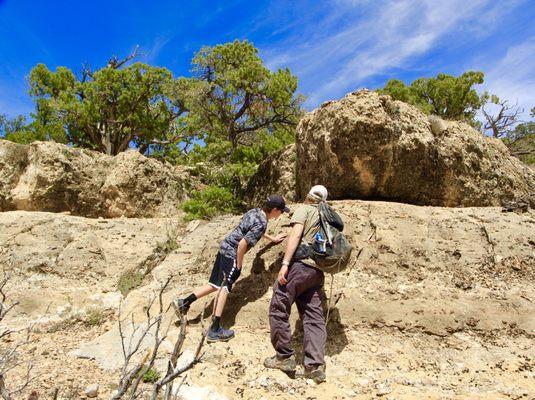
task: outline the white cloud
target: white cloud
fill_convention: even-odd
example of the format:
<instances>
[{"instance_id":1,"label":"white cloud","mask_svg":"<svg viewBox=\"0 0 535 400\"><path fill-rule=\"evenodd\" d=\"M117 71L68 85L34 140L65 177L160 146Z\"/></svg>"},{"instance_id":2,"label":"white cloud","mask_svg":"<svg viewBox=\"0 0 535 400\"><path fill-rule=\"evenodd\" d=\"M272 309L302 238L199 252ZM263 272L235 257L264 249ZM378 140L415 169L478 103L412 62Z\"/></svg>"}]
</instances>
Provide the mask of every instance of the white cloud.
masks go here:
<instances>
[{"instance_id":1,"label":"white cloud","mask_svg":"<svg viewBox=\"0 0 535 400\"><path fill-rule=\"evenodd\" d=\"M150 44L141 47L140 52L142 54L144 61L149 64L155 64L159 55L163 49L171 39L171 35L166 37L161 36L155 38Z\"/></svg>"},{"instance_id":2,"label":"white cloud","mask_svg":"<svg viewBox=\"0 0 535 400\"><path fill-rule=\"evenodd\" d=\"M510 47L502 59L495 64L493 68L486 73L483 89L497 95L501 98L506 99L514 105L517 101L519 107L524 109L524 118L529 118L529 110L535 106L535 37L530 37L520 44ZM484 69L484 65L479 68Z\"/></svg>"},{"instance_id":3,"label":"white cloud","mask_svg":"<svg viewBox=\"0 0 535 400\"><path fill-rule=\"evenodd\" d=\"M441 2L426 0L395 0L370 2L363 0L331 0L331 8L318 23L310 27L306 24L287 40L261 52L269 67L289 66L300 79L301 87L308 97L307 106L312 107L325 100L342 96L347 92L361 87L366 79L395 69L416 65L415 61L438 45L457 45L458 39L469 40L469 35L483 35L482 25L488 35L494 28L488 22L509 11L520 0L510 0L496 4L490 0L452 0ZM458 34L452 39L451 34Z\"/></svg>"}]
</instances>

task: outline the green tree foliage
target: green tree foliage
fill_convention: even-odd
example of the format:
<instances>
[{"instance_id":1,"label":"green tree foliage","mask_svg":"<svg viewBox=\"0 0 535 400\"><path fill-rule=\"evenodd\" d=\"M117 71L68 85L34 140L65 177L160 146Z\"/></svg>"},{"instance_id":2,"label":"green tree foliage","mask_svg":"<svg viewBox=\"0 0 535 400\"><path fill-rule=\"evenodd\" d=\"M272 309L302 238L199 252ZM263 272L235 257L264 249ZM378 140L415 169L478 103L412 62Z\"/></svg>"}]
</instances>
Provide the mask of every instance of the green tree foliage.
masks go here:
<instances>
[{"instance_id":1,"label":"green tree foliage","mask_svg":"<svg viewBox=\"0 0 535 400\"><path fill-rule=\"evenodd\" d=\"M506 136L509 141L513 142L520 139L530 136L531 137L535 136L535 121L527 121L516 125L514 129L508 131ZM531 110L530 114L532 118L535 118L535 106ZM534 145L535 147L535 142Z\"/></svg>"},{"instance_id":2,"label":"green tree foliage","mask_svg":"<svg viewBox=\"0 0 535 400\"><path fill-rule=\"evenodd\" d=\"M201 142L193 145L188 152L178 153L178 160L193 166L205 184L209 185L206 194L200 193L184 208L192 217L208 217L222 205L215 205L217 195L239 199L243 198L243 191L247 181L253 175L263 158L295 140L294 130L301 115L302 96L296 95L297 79L287 68L271 72L265 67L254 46L246 41L235 41L231 43L201 49L193 59L193 70L196 81L190 87L186 103L189 111L187 122L190 130L195 133L194 139ZM240 201L226 202L233 209L240 207ZM219 188L225 191L219 193L213 188ZM197 206L193 211L192 204Z\"/></svg>"},{"instance_id":3,"label":"green tree foliage","mask_svg":"<svg viewBox=\"0 0 535 400\"><path fill-rule=\"evenodd\" d=\"M42 141L53 140L62 143L66 143L65 136L62 129L58 130L50 129L45 129L39 121L35 120L30 123L27 122L27 117L20 115L10 120L6 115L0 115L0 138L4 138L11 141L22 144L28 144L35 141Z\"/></svg>"},{"instance_id":4,"label":"green tree foliage","mask_svg":"<svg viewBox=\"0 0 535 400\"><path fill-rule=\"evenodd\" d=\"M482 72L468 71L457 77L442 73L432 78L419 78L407 86L402 81L394 79L388 81L384 88L379 90L379 92L390 95L393 99L403 101L418 107L424 112L428 114L435 114L445 119L454 120L463 120L476 125L475 118L476 111L481 107L483 101L474 88L474 85L482 84L484 80L484 75Z\"/></svg>"},{"instance_id":5,"label":"green tree foliage","mask_svg":"<svg viewBox=\"0 0 535 400\"><path fill-rule=\"evenodd\" d=\"M177 164L187 164L199 176L206 189L195 194L191 202L184 207L192 217L208 217L218 212L239 208L246 183L266 156L294 141L295 129L302 112L303 97L297 94L297 78L287 69L269 70L258 55L258 51L249 41L238 41L202 48L192 59L192 77L173 78L169 70L140 63L129 64L135 53L122 60L112 58L106 67L93 71L86 67L79 78L67 67L59 67L53 72L41 63L30 72L30 93L37 103L33 122L18 137L21 141L44 140L50 139L114 155L133 146L145 154Z\"/></svg>"},{"instance_id":6,"label":"green tree foliage","mask_svg":"<svg viewBox=\"0 0 535 400\"><path fill-rule=\"evenodd\" d=\"M280 69L273 73L264 66L256 48L248 41L234 41L234 42L212 47L203 47L193 58L193 70L196 81L188 97L188 107L192 115L190 122L198 132L204 133L203 138L207 144L223 140L231 144L231 151L235 151L240 145L249 145L256 141L256 136L263 128L272 131L281 126L295 126L296 116L300 114L302 98L295 95L297 87L297 78L287 69Z\"/></svg>"},{"instance_id":7,"label":"green tree foliage","mask_svg":"<svg viewBox=\"0 0 535 400\"><path fill-rule=\"evenodd\" d=\"M187 214L185 220L201 219L208 219L216 215L224 213L230 213L241 207L240 199L235 197L233 193L228 188L220 186L210 185L200 191L194 191L192 194L192 198L182 204L182 208Z\"/></svg>"},{"instance_id":8,"label":"green tree foliage","mask_svg":"<svg viewBox=\"0 0 535 400\"><path fill-rule=\"evenodd\" d=\"M21 132L26 130L27 124L26 118L24 116L20 115L15 118L11 119L5 114L0 114L0 138L5 138L5 139L14 141L13 138L17 136ZM20 143L25 143L25 141L21 141Z\"/></svg>"},{"instance_id":9,"label":"green tree foliage","mask_svg":"<svg viewBox=\"0 0 535 400\"><path fill-rule=\"evenodd\" d=\"M107 66L95 72L86 68L79 80L67 67L58 67L54 73L41 63L33 68L30 74L30 93L36 100L37 111L35 117L37 129L64 133L66 141L76 146L95 150L114 155L127 149L132 144L145 152L154 140L163 140L171 135L178 118L185 110L182 100L178 94L181 87L188 84L184 79L174 80L171 73L167 69L136 63L128 66L112 58Z\"/></svg>"}]
</instances>

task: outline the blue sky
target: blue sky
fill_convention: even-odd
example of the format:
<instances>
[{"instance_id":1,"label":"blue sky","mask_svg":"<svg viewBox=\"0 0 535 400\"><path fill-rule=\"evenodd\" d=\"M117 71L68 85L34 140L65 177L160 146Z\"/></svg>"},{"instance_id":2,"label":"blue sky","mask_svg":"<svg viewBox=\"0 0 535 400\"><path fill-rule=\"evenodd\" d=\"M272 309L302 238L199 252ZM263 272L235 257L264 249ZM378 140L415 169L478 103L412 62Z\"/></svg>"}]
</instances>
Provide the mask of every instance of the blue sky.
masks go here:
<instances>
[{"instance_id":1,"label":"blue sky","mask_svg":"<svg viewBox=\"0 0 535 400\"><path fill-rule=\"evenodd\" d=\"M259 48L261 57L270 68L288 67L299 77L299 91L307 96L306 109L312 109L326 100L339 98L361 87L374 88L383 86L388 79L395 78L408 82L422 76L432 76L440 72L459 74L470 69L483 70L486 75L485 89L518 103L528 111L535 104L535 2L531 0L384 0L202 1L95 1L90 2L54 1L0 0L0 112L12 116L31 113L34 104L28 95L28 73L34 65L42 62L52 69L64 65L78 72L85 62L96 68L103 66L112 53L124 57L138 45L143 54L138 60L169 68L176 76L189 74L191 58L200 47L240 39L250 40Z\"/></svg>"}]
</instances>

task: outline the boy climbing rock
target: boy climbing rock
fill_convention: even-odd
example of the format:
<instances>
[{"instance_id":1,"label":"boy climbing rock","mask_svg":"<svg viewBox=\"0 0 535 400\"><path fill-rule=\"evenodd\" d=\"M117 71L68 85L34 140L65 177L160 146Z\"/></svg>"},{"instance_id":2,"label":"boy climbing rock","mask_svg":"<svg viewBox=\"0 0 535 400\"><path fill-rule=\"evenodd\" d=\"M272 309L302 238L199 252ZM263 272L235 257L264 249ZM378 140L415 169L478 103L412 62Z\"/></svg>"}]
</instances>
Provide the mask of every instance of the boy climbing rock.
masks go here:
<instances>
[{"instance_id":1,"label":"boy climbing rock","mask_svg":"<svg viewBox=\"0 0 535 400\"><path fill-rule=\"evenodd\" d=\"M268 197L262 208L254 208L245 213L239 223L222 241L210 276L208 284L196 290L185 298L177 298L172 304L177 314L186 313L193 302L223 287L218 296L212 324L209 329L207 336L207 342L227 341L234 337L234 331L225 329L220 326L220 321L228 295L231 291L233 285L239 277L241 273L245 253L257 243L262 236L275 243L281 243L287 235L281 234L274 237L265 234L269 220L278 218L284 212L291 211L286 207L285 200L281 196L274 194Z\"/></svg>"}]
</instances>

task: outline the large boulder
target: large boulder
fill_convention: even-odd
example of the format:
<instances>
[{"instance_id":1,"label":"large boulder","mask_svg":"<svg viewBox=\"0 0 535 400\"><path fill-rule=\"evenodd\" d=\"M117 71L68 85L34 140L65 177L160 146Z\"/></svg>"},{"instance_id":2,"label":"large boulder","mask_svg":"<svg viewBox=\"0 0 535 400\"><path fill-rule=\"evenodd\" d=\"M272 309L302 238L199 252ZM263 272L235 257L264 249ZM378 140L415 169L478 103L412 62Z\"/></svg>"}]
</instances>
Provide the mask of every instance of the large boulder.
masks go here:
<instances>
[{"instance_id":1,"label":"large boulder","mask_svg":"<svg viewBox=\"0 0 535 400\"><path fill-rule=\"evenodd\" d=\"M247 185L245 200L250 207L261 206L267 197L271 194L276 193L284 197L287 202L298 201L296 194L297 189L295 177L296 173L295 169L296 163L295 144L291 144L274 153L265 159Z\"/></svg>"},{"instance_id":2,"label":"large boulder","mask_svg":"<svg viewBox=\"0 0 535 400\"><path fill-rule=\"evenodd\" d=\"M28 163L28 147L24 145L19 144L8 141L0 140L0 211L14 210L15 206L13 202L11 191L17 184L22 173L25 169Z\"/></svg>"},{"instance_id":3,"label":"large boulder","mask_svg":"<svg viewBox=\"0 0 535 400\"><path fill-rule=\"evenodd\" d=\"M186 172L177 167L173 167L169 164L164 164L154 159L145 157L136 151L129 151L116 155L111 168L106 175L105 180L100 190L103 201L103 206L108 217L129 216L136 216L171 215L176 214L180 203L186 197L187 187L190 177Z\"/></svg>"},{"instance_id":4,"label":"large boulder","mask_svg":"<svg viewBox=\"0 0 535 400\"><path fill-rule=\"evenodd\" d=\"M305 116L298 125L296 142L298 195L302 197L312 185L322 183L329 189L330 197L336 199L358 198L365 199L384 199L423 205L459 206L490 206L512 201L523 201L535 206L535 173L519 160L511 156L507 148L500 140L486 137L465 123L445 121L435 117L428 117L415 107L368 90L362 90L350 94L338 101L327 102Z\"/></svg>"},{"instance_id":5,"label":"large boulder","mask_svg":"<svg viewBox=\"0 0 535 400\"><path fill-rule=\"evenodd\" d=\"M135 151L128 151L113 157L89 150L74 148L52 142L35 142L29 145L19 145L0 139L0 211L15 210L62 212L67 211L73 214L90 217L150 217L177 214L180 204L186 197L186 187L190 184L188 174L181 169L143 156Z\"/></svg>"}]
</instances>

